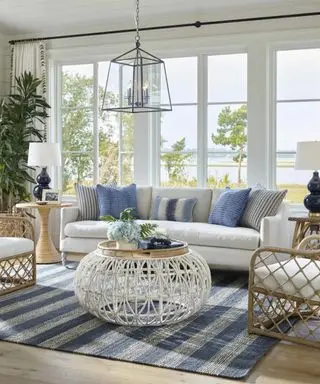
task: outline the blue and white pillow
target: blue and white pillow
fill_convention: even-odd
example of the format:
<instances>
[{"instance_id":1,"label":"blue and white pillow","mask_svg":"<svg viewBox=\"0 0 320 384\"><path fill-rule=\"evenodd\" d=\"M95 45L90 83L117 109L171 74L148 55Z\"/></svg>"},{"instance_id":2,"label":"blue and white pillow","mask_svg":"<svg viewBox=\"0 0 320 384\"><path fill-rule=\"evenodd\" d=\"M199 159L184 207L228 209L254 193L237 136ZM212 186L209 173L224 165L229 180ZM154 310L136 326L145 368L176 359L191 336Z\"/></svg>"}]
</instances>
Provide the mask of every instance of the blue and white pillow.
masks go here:
<instances>
[{"instance_id":1,"label":"blue and white pillow","mask_svg":"<svg viewBox=\"0 0 320 384\"><path fill-rule=\"evenodd\" d=\"M96 186L86 186L76 183L74 186L77 200L79 207L79 215L78 220L97 220L98 216L98 206Z\"/></svg>"},{"instance_id":2,"label":"blue and white pillow","mask_svg":"<svg viewBox=\"0 0 320 384\"><path fill-rule=\"evenodd\" d=\"M137 213L136 190L136 184L131 184L127 186L121 187L117 187L105 186L98 183L97 188L98 201L99 211L99 216L103 216L110 215L117 219L119 219L121 213L124 209L129 208L134 208Z\"/></svg>"},{"instance_id":3,"label":"blue and white pillow","mask_svg":"<svg viewBox=\"0 0 320 384\"><path fill-rule=\"evenodd\" d=\"M209 216L208 223L213 224L221 225L231 227L236 227L238 224L246 207L248 201L251 188L246 189L238 190L227 190L221 194L214 206L212 211Z\"/></svg>"},{"instance_id":4,"label":"blue and white pillow","mask_svg":"<svg viewBox=\"0 0 320 384\"><path fill-rule=\"evenodd\" d=\"M197 200L196 198L170 198L157 196L153 201L152 206L151 215L150 219L153 220L179 221L180 222L193 222L193 210Z\"/></svg>"}]
</instances>

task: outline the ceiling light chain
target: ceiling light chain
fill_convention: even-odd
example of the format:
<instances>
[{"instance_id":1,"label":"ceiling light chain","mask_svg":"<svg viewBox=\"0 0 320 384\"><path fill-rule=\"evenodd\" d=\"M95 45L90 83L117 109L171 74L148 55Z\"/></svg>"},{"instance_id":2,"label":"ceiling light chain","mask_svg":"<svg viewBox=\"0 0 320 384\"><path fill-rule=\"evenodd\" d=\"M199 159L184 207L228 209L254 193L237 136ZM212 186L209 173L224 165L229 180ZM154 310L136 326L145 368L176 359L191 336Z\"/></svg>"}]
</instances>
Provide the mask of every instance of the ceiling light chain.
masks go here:
<instances>
[{"instance_id":1,"label":"ceiling light chain","mask_svg":"<svg viewBox=\"0 0 320 384\"><path fill-rule=\"evenodd\" d=\"M136 0L136 15L135 19L136 27L136 44L137 46L140 45L140 40L139 23L139 0Z\"/></svg>"},{"instance_id":2,"label":"ceiling light chain","mask_svg":"<svg viewBox=\"0 0 320 384\"><path fill-rule=\"evenodd\" d=\"M135 21L136 25L135 48L121 55L110 61L102 108L103 111L126 112L133 113L150 112L171 111L172 107L165 65L164 61L149 53L140 47L139 14L139 0L136 0L136 10Z\"/></svg>"}]
</instances>

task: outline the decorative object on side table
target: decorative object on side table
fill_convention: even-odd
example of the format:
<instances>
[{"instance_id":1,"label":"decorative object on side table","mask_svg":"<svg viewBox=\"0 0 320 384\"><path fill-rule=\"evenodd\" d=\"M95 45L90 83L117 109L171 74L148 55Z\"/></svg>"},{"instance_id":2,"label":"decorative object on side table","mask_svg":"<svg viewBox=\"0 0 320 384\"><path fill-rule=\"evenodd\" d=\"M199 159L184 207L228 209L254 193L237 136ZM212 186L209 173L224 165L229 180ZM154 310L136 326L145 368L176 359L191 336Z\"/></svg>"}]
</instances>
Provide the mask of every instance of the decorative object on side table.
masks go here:
<instances>
[{"instance_id":1,"label":"decorative object on side table","mask_svg":"<svg viewBox=\"0 0 320 384\"><path fill-rule=\"evenodd\" d=\"M306 142L298 142L297 145L295 169L300 170L314 170L312 179L308 183L307 187L310 192L311 193L304 198L304 205L309 211L309 216L320 216L320 180L318 171L317 171L320 167L320 141L310 141Z\"/></svg>"},{"instance_id":2,"label":"decorative object on side table","mask_svg":"<svg viewBox=\"0 0 320 384\"><path fill-rule=\"evenodd\" d=\"M135 209L131 208L127 208L120 213L120 217L118 220L111 216L101 216L100 219L109 222L108 229L108 239L113 240L117 242L117 248L126 249L136 249L138 245L138 241L141 239L144 239L154 234L157 225L149 223L142 224L138 224L135 220Z\"/></svg>"},{"instance_id":3,"label":"decorative object on side table","mask_svg":"<svg viewBox=\"0 0 320 384\"><path fill-rule=\"evenodd\" d=\"M40 166L42 169L40 173L36 178L37 184L33 190L33 194L37 200L42 200L42 193L44 189L50 189L49 185L51 181L51 179L47 172L47 166L53 165L56 166L61 166L61 153L60 144L56 143L30 143L29 149L28 160L28 166Z\"/></svg>"},{"instance_id":4,"label":"decorative object on side table","mask_svg":"<svg viewBox=\"0 0 320 384\"><path fill-rule=\"evenodd\" d=\"M45 189L42 192L42 201L43 203L56 204L60 204L61 202L61 190Z\"/></svg>"}]
</instances>

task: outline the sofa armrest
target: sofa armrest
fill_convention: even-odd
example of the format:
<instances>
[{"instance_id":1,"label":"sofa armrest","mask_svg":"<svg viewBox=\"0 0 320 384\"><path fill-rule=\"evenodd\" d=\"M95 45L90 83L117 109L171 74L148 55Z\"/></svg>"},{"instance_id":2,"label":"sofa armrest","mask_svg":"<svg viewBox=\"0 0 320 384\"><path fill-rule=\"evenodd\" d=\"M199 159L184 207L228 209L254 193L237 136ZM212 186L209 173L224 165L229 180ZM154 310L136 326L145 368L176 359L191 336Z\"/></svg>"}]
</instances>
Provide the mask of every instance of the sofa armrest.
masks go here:
<instances>
[{"instance_id":1,"label":"sofa armrest","mask_svg":"<svg viewBox=\"0 0 320 384\"><path fill-rule=\"evenodd\" d=\"M288 214L288 202L283 202L280 207L278 213L274 216L266 217L262 219L260 230L260 247L280 247L289 248L289 237Z\"/></svg>"},{"instance_id":2,"label":"sofa armrest","mask_svg":"<svg viewBox=\"0 0 320 384\"><path fill-rule=\"evenodd\" d=\"M74 207L66 207L61 209L60 228L60 240L63 240L65 237L64 230L66 225L69 223L77 221L79 213L79 208L76 206L72 206Z\"/></svg>"}]
</instances>

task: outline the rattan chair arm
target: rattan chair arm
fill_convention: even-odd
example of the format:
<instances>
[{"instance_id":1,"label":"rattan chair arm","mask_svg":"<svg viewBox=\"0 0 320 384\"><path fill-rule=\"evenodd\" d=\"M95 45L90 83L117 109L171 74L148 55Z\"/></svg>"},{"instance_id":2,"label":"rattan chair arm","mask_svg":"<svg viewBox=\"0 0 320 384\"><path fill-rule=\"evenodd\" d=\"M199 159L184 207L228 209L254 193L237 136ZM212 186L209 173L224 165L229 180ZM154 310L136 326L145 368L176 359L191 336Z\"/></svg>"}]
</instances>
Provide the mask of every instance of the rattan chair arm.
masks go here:
<instances>
[{"instance_id":1,"label":"rattan chair arm","mask_svg":"<svg viewBox=\"0 0 320 384\"><path fill-rule=\"evenodd\" d=\"M250 270L254 270L256 265L262 262L270 256L270 253L286 254L290 257L299 257L317 260L320 260L320 249L316 250L307 251L298 249L287 248L267 247L261 247L256 249L253 254L251 258L250 265ZM258 263L256 262L258 258Z\"/></svg>"},{"instance_id":2,"label":"rattan chair arm","mask_svg":"<svg viewBox=\"0 0 320 384\"><path fill-rule=\"evenodd\" d=\"M24 217L14 216L0 216L0 237L22 237L27 238L35 242L34 228L32 222L28 219Z\"/></svg>"}]
</instances>

